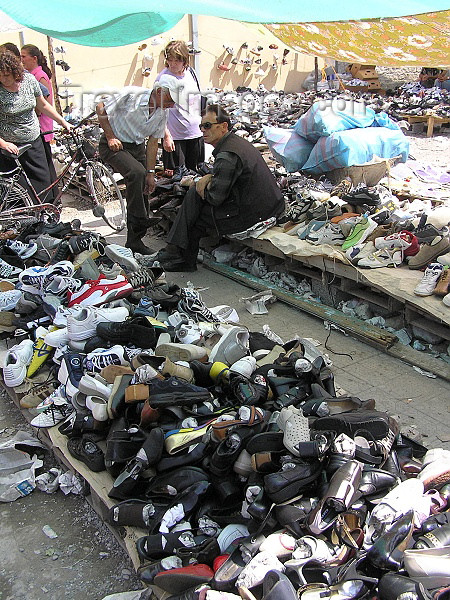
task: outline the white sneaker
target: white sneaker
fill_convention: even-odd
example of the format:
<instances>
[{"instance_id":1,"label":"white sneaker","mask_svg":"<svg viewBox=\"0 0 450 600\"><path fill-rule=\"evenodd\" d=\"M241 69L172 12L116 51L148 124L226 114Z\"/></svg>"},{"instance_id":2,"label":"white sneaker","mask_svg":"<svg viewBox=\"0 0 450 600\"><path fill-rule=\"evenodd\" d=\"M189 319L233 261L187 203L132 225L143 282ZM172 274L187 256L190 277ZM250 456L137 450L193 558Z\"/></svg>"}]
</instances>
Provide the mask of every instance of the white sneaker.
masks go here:
<instances>
[{"instance_id":1,"label":"white sneaker","mask_svg":"<svg viewBox=\"0 0 450 600\"><path fill-rule=\"evenodd\" d=\"M6 279L12 281L18 281L19 276L22 272L22 269L18 267L14 267L2 259L0 257L0 279Z\"/></svg>"},{"instance_id":2,"label":"white sneaker","mask_svg":"<svg viewBox=\"0 0 450 600\"><path fill-rule=\"evenodd\" d=\"M33 356L33 340L26 339L11 348L7 353L4 360L3 373L4 383L9 387L16 387L23 383L26 375L27 366L30 364Z\"/></svg>"},{"instance_id":3,"label":"white sneaker","mask_svg":"<svg viewBox=\"0 0 450 600\"><path fill-rule=\"evenodd\" d=\"M22 292L19 290L10 290L8 291L0 292L0 311L11 311L15 308L18 301L22 296Z\"/></svg>"},{"instance_id":4,"label":"white sneaker","mask_svg":"<svg viewBox=\"0 0 450 600\"><path fill-rule=\"evenodd\" d=\"M59 405L68 403L68 399L65 392L65 386L61 384L58 388L57 388L46 398L39 404L37 405L35 410L40 413L47 409L50 404L54 404Z\"/></svg>"},{"instance_id":5,"label":"white sneaker","mask_svg":"<svg viewBox=\"0 0 450 600\"><path fill-rule=\"evenodd\" d=\"M137 271L141 268L139 264L135 259L132 250L129 249L117 244L108 244L105 248L105 253L113 262L117 263L122 267L128 270L133 272Z\"/></svg>"},{"instance_id":6,"label":"white sneaker","mask_svg":"<svg viewBox=\"0 0 450 600\"><path fill-rule=\"evenodd\" d=\"M99 323L122 322L129 316L129 312L127 308L123 307L111 308L83 307L81 311L72 316L70 314L67 318L67 326L69 339L72 341L80 341L88 339L96 334L96 328Z\"/></svg>"},{"instance_id":7,"label":"white sneaker","mask_svg":"<svg viewBox=\"0 0 450 600\"><path fill-rule=\"evenodd\" d=\"M22 283L21 288L23 291L27 291L40 293L44 285L48 284L53 279L58 276L72 277L74 273L74 265L69 261L61 261L55 264L45 267L40 267L36 266L25 269L19 274L19 281Z\"/></svg>"},{"instance_id":8,"label":"white sneaker","mask_svg":"<svg viewBox=\"0 0 450 600\"><path fill-rule=\"evenodd\" d=\"M387 248L391 249L397 248L405 250L411 246L411 234L405 231L401 231L387 236L382 237L378 237L374 240L374 244L377 249Z\"/></svg>"},{"instance_id":9,"label":"white sneaker","mask_svg":"<svg viewBox=\"0 0 450 600\"><path fill-rule=\"evenodd\" d=\"M256 358L253 356L244 356L230 366L230 372L237 373L249 379L256 368Z\"/></svg>"},{"instance_id":10,"label":"white sneaker","mask_svg":"<svg viewBox=\"0 0 450 600\"><path fill-rule=\"evenodd\" d=\"M202 338L202 333L200 328L196 322L191 319L189 319L187 323L182 323L176 328L175 333L177 339L180 343L191 344L195 344L199 342Z\"/></svg>"},{"instance_id":11,"label":"white sneaker","mask_svg":"<svg viewBox=\"0 0 450 600\"><path fill-rule=\"evenodd\" d=\"M37 249L37 244L33 242L26 244L18 240L6 240L5 245L17 253L22 259L26 259L30 257L36 253Z\"/></svg>"},{"instance_id":12,"label":"white sneaker","mask_svg":"<svg viewBox=\"0 0 450 600\"><path fill-rule=\"evenodd\" d=\"M376 268L393 266L395 267L399 266L402 262L402 252L399 250L395 250L393 251L386 248L374 252L368 256L359 260L358 263L358 267Z\"/></svg>"},{"instance_id":13,"label":"white sneaker","mask_svg":"<svg viewBox=\"0 0 450 600\"><path fill-rule=\"evenodd\" d=\"M333 223L328 223L323 227L318 230L319 231L309 233L305 239L312 244L316 245L323 244L337 245L341 245L346 239L338 225Z\"/></svg>"},{"instance_id":14,"label":"white sneaker","mask_svg":"<svg viewBox=\"0 0 450 600\"><path fill-rule=\"evenodd\" d=\"M44 279L42 287L43 292L48 294L49 293L54 295L66 299L68 291L76 291L80 289L83 284L81 280L70 277L62 276L55 276L54 278L48 281Z\"/></svg>"},{"instance_id":15,"label":"white sneaker","mask_svg":"<svg viewBox=\"0 0 450 600\"><path fill-rule=\"evenodd\" d=\"M427 296L432 295L438 281L444 269L443 265L439 263L434 262L429 264L425 270L424 275L422 279L417 285L414 290L414 294L420 296Z\"/></svg>"},{"instance_id":16,"label":"white sneaker","mask_svg":"<svg viewBox=\"0 0 450 600\"><path fill-rule=\"evenodd\" d=\"M80 314L84 307L80 305L74 305L73 307L69 308L61 305L56 309L56 313L53 319L53 324L58 327L67 327L67 316L75 316Z\"/></svg>"},{"instance_id":17,"label":"white sneaker","mask_svg":"<svg viewBox=\"0 0 450 600\"><path fill-rule=\"evenodd\" d=\"M450 293L449 293L445 295L442 300L444 304L445 305L449 307L450 307Z\"/></svg>"},{"instance_id":18,"label":"white sneaker","mask_svg":"<svg viewBox=\"0 0 450 600\"><path fill-rule=\"evenodd\" d=\"M367 242L356 244L345 251L346 256L353 264L357 264L359 260L366 257L376 251L375 244L371 241Z\"/></svg>"},{"instance_id":19,"label":"white sneaker","mask_svg":"<svg viewBox=\"0 0 450 600\"><path fill-rule=\"evenodd\" d=\"M124 346L116 345L108 349L98 349L88 354L85 360L85 367L87 371L95 372L99 373L103 368L111 364L128 366L129 362L125 356L125 351Z\"/></svg>"},{"instance_id":20,"label":"white sneaker","mask_svg":"<svg viewBox=\"0 0 450 600\"><path fill-rule=\"evenodd\" d=\"M239 316L236 310L232 307L225 305L219 305L214 307L210 308L211 312L222 322L239 323Z\"/></svg>"},{"instance_id":21,"label":"white sneaker","mask_svg":"<svg viewBox=\"0 0 450 600\"><path fill-rule=\"evenodd\" d=\"M68 328L64 326L63 328L59 328L46 334L44 338L45 343L49 346L57 348L61 346L67 345L69 341Z\"/></svg>"},{"instance_id":22,"label":"white sneaker","mask_svg":"<svg viewBox=\"0 0 450 600\"><path fill-rule=\"evenodd\" d=\"M78 390L88 396L99 396L108 399L112 389L113 385L108 383L104 378L99 375L95 373L85 373L82 377L79 383Z\"/></svg>"},{"instance_id":23,"label":"white sneaker","mask_svg":"<svg viewBox=\"0 0 450 600\"><path fill-rule=\"evenodd\" d=\"M48 427L53 427L67 418L74 410L73 406L71 404L67 403L57 405L52 403L34 418L32 420L30 424L35 427L39 428Z\"/></svg>"}]
</instances>

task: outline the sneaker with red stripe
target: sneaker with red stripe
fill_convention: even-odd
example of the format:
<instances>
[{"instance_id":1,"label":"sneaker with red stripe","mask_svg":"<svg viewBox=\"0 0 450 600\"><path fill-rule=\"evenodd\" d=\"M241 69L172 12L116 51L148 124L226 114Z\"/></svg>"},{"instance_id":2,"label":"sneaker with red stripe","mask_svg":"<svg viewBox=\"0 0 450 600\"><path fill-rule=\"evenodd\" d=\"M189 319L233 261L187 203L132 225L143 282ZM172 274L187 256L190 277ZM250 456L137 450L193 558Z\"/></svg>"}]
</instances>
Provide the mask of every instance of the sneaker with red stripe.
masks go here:
<instances>
[{"instance_id":1,"label":"sneaker with red stripe","mask_svg":"<svg viewBox=\"0 0 450 600\"><path fill-rule=\"evenodd\" d=\"M77 304L84 306L99 306L107 302L130 295L133 291L133 287L124 276L119 275L114 279L107 279L103 274L96 280L89 280L78 290L72 292L68 291L68 306L71 307Z\"/></svg>"},{"instance_id":2,"label":"sneaker with red stripe","mask_svg":"<svg viewBox=\"0 0 450 600\"><path fill-rule=\"evenodd\" d=\"M406 230L401 231L384 237L375 238L374 242L376 249L382 249L386 248L390 250L401 249L403 253L403 256L414 256L419 252L420 246L417 237L412 233Z\"/></svg>"}]
</instances>

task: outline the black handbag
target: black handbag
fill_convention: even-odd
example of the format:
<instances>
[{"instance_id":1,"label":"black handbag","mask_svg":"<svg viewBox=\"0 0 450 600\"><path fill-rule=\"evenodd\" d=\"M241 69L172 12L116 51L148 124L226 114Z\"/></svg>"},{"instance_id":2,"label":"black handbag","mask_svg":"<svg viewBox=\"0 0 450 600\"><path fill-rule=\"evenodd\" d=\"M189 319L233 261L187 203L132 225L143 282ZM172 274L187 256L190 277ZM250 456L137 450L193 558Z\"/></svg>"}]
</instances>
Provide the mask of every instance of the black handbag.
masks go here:
<instances>
[{"instance_id":1,"label":"black handbag","mask_svg":"<svg viewBox=\"0 0 450 600\"><path fill-rule=\"evenodd\" d=\"M201 110L202 112L206 109L208 101L208 100L207 96L201 95ZM191 67L189 67L190 72L196 82L198 88L201 93L201 91L200 84L194 69Z\"/></svg>"}]
</instances>

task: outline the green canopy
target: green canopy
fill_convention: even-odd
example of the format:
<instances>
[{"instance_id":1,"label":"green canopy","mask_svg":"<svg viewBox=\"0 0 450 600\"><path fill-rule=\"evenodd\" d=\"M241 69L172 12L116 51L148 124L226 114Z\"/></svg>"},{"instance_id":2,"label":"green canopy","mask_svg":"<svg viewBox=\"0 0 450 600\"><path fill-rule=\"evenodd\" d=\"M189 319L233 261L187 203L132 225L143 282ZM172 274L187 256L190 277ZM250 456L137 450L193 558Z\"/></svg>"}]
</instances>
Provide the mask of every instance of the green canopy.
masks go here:
<instances>
[{"instance_id":1,"label":"green canopy","mask_svg":"<svg viewBox=\"0 0 450 600\"><path fill-rule=\"evenodd\" d=\"M104 47L127 45L164 32L172 28L186 13L211 16L253 23L299 23L341 21L404 16L444 10L448 9L448 0L405 0L395 3L390 0L378 0L370 3L357 0L348 0L344 3L328 0L317 0L313 3L302 0L274 0L267 2L260 0L248 0L243 3L239 0L189 0L171 0L170 4L159 0L152 2L140 0L76 0L29 0L23 3L16 0L0 0L0 9L20 24L50 36L81 45Z\"/></svg>"}]
</instances>

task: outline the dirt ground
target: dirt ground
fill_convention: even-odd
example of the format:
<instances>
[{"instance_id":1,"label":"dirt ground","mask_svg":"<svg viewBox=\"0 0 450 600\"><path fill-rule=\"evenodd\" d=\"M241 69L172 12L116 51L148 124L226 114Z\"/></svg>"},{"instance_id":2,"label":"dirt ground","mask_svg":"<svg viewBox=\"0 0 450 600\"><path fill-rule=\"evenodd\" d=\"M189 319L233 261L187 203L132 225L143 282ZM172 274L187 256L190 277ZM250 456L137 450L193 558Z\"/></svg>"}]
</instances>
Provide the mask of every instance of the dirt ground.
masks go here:
<instances>
[{"instance_id":1,"label":"dirt ground","mask_svg":"<svg viewBox=\"0 0 450 600\"><path fill-rule=\"evenodd\" d=\"M14 502L0 505L0 600L62 600L100 600L107 594L140 588L128 557L83 497L71 495L64 496L61 491L48 495L36 490L28 496ZM362 399L375 398L379 408L398 415L402 425L415 427L428 447L440 446L450 448L449 425L449 409L450 385L438 379L430 379L416 372L409 366L338 332L332 332L327 347L343 355L330 353L337 383L349 393ZM286 341L295 334L319 340L323 352L327 333L322 322L280 303L273 305L266 317L248 315L239 300L252 294L247 289L201 267L195 274L175 274L171 279L183 287L191 280L198 288L204 288L203 297L208 306L226 303L236 307L243 324L258 332L265 322ZM416 159L449 169L450 132L428 139L423 135L410 135L411 153ZM29 429L25 421L6 394L0 396L0 439L8 437L18 430ZM124 235L114 235L85 209L80 211L71 200L63 213L64 222L79 216L85 228L100 231L112 242L124 243ZM59 536L54 539L48 538L41 529L48 524ZM57 464L48 452L44 460L46 469ZM149 245L161 246L164 240L149 240Z\"/></svg>"}]
</instances>

